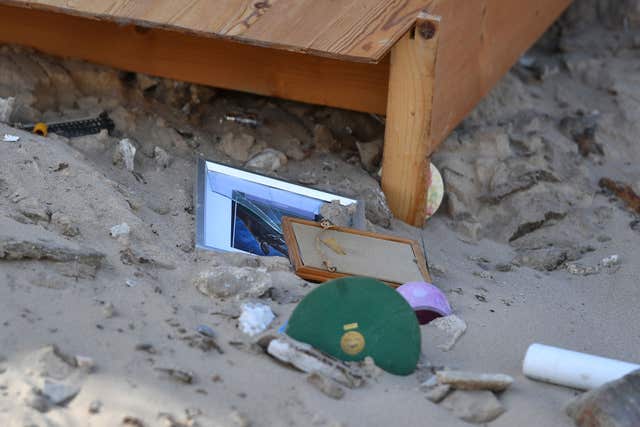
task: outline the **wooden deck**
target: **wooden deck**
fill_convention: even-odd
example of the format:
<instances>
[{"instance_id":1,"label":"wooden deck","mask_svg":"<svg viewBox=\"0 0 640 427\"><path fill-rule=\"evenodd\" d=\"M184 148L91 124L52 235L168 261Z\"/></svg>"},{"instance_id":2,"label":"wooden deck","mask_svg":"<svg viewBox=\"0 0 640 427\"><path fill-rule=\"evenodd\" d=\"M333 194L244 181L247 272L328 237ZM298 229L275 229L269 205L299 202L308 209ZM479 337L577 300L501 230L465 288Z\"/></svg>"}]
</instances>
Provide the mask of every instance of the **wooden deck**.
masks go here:
<instances>
[{"instance_id":1,"label":"wooden deck","mask_svg":"<svg viewBox=\"0 0 640 427\"><path fill-rule=\"evenodd\" d=\"M570 0L269 0L262 1L226 0L0 0L0 42L27 45L51 54L79 58L128 70L231 89L319 104L387 115L382 184L392 210L397 217L415 225L423 224L428 158L437 146L569 4Z\"/></svg>"}]
</instances>

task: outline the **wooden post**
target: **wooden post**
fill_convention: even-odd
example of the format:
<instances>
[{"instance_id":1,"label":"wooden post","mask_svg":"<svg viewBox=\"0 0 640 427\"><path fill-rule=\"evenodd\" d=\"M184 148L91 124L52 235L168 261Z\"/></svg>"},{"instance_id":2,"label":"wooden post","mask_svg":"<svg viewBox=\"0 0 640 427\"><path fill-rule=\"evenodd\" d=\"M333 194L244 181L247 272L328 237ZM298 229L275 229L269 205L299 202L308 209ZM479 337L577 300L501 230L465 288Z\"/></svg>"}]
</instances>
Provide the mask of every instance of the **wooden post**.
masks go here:
<instances>
[{"instance_id":1,"label":"wooden post","mask_svg":"<svg viewBox=\"0 0 640 427\"><path fill-rule=\"evenodd\" d=\"M436 144L431 140L431 121L440 18L421 12L414 27L392 48L391 56L382 175L382 186L391 209L396 217L415 226L421 227L425 221L426 191L430 179L429 168L429 157Z\"/></svg>"}]
</instances>

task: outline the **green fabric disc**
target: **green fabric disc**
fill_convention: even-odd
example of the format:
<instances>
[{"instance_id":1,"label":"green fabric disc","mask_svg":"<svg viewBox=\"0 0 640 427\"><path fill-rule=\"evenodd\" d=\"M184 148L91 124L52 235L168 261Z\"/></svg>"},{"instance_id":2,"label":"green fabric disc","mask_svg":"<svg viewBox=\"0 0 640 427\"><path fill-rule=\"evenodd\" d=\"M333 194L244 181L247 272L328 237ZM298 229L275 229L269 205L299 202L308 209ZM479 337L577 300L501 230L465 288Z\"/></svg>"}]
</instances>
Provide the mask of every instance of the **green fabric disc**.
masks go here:
<instances>
[{"instance_id":1,"label":"green fabric disc","mask_svg":"<svg viewBox=\"0 0 640 427\"><path fill-rule=\"evenodd\" d=\"M408 375L414 371L420 355L421 337L419 325L414 311L402 296L392 288L375 279L359 277L348 277L333 280L321 285L306 296L295 309L288 322L286 333L296 340L307 343L319 350L345 361L359 361L370 355L379 367L390 373L398 375Z\"/></svg>"}]
</instances>

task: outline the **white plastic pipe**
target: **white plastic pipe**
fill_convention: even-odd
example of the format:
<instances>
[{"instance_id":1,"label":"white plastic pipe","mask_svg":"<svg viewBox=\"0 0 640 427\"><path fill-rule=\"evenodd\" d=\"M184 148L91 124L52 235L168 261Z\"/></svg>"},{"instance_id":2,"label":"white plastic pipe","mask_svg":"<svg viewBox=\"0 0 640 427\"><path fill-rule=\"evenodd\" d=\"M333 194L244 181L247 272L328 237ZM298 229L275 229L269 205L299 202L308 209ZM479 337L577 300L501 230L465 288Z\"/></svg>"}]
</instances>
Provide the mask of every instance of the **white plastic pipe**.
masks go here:
<instances>
[{"instance_id":1,"label":"white plastic pipe","mask_svg":"<svg viewBox=\"0 0 640 427\"><path fill-rule=\"evenodd\" d=\"M534 379L583 390L596 388L607 382L618 379L635 370L640 369L639 365L616 360L534 343L528 349L523 362L523 373L528 377Z\"/></svg>"}]
</instances>

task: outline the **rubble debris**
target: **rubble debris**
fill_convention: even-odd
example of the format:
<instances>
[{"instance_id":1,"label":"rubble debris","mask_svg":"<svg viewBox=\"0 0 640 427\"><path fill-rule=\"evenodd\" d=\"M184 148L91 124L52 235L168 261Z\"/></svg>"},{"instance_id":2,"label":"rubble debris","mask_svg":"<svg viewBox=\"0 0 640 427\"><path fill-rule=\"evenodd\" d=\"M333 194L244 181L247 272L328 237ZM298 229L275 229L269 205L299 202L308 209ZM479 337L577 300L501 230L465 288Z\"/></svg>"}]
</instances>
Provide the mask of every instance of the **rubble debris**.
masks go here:
<instances>
[{"instance_id":1,"label":"rubble debris","mask_svg":"<svg viewBox=\"0 0 640 427\"><path fill-rule=\"evenodd\" d=\"M617 380L606 383L598 388L579 395L568 404L566 411L578 427L628 427L640 425L640 381L640 370L636 370Z\"/></svg>"},{"instance_id":2,"label":"rubble debris","mask_svg":"<svg viewBox=\"0 0 640 427\"><path fill-rule=\"evenodd\" d=\"M480 374L471 372L447 370L443 370L436 373L437 380L440 384L449 385L455 389L460 390L488 390L498 392L503 391L509 387L514 381L513 377L503 374Z\"/></svg>"},{"instance_id":3,"label":"rubble debris","mask_svg":"<svg viewBox=\"0 0 640 427\"><path fill-rule=\"evenodd\" d=\"M116 311L115 306L111 303L107 303L103 308L103 313L105 318L112 318L116 315Z\"/></svg>"},{"instance_id":4,"label":"rubble debris","mask_svg":"<svg viewBox=\"0 0 640 427\"><path fill-rule=\"evenodd\" d=\"M155 161L159 168L165 169L170 166L171 162L172 162L172 158L165 150L160 147L154 147L153 156Z\"/></svg>"},{"instance_id":5,"label":"rubble debris","mask_svg":"<svg viewBox=\"0 0 640 427\"><path fill-rule=\"evenodd\" d=\"M295 341L285 336L281 336L277 338L269 337L260 343L269 355L282 362L290 365L304 372L311 373L317 372L340 383L350 388L354 388L361 387L365 381L356 364L344 362L323 353L306 344Z\"/></svg>"},{"instance_id":6,"label":"rubble debris","mask_svg":"<svg viewBox=\"0 0 640 427\"><path fill-rule=\"evenodd\" d=\"M127 170L134 173L134 165L135 155L137 150L134 144L134 141L128 138L126 138L119 141L113 156L113 163L114 165L118 164L122 162Z\"/></svg>"},{"instance_id":7,"label":"rubble debris","mask_svg":"<svg viewBox=\"0 0 640 427\"><path fill-rule=\"evenodd\" d=\"M171 368L155 368L156 371L166 374L169 377L179 382L186 384L192 384L196 381L193 373L184 370Z\"/></svg>"},{"instance_id":8,"label":"rubble debris","mask_svg":"<svg viewBox=\"0 0 640 427\"><path fill-rule=\"evenodd\" d=\"M447 343L438 345L438 348L444 351L450 351L455 345L461 336L466 332L467 326L465 321L454 314L447 316L434 319L429 325L431 325L444 332L449 336L449 340Z\"/></svg>"},{"instance_id":9,"label":"rubble debris","mask_svg":"<svg viewBox=\"0 0 640 427\"><path fill-rule=\"evenodd\" d=\"M242 312L239 318L239 327L243 333L254 336L266 330L267 328L275 318L275 316L268 305L257 303L246 303L242 305Z\"/></svg>"},{"instance_id":10,"label":"rubble debris","mask_svg":"<svg viewBox=\"0 0 640 427\"><path fill-rule=\"evenodd\" d=\"M452 390L451 386L444 384L439 384L435 386L427 389L425 396L428 400L434 403L440 403Z\"/></svg>"},{"instance_id":11,"label":"rubble debris","mask_svg":"<svg viewBox=\"0 0 640 427\"><path fill-rule=\"evenodd\" d=\"M267 148L249 159L245 165L245 167L256 170L259 170L267 172L274 172L286 165L288 160L285 154L277 150L271 148Z\"/></svg>"},{"instance_id":12,"label":"rubble debris","mask_svg":"<svg viewBox=\"0 0 640 427\"><path fill-rule=\"evenodd\" d=\"M15 107L15 103L16 99L13 97L9 97L7 98L0 98L0 123L10 123L11 117Z\"/></svg>"},{"instance_id":13,"label":"rubble debris","mask_svg":"<svg viewBox=\"0 0 640 427\"><path fill-rule=\"evenodd\" d=\"M234 160L242 162L246 162L250 158L255 141L254 137L248 134L241 134L237 136L230 131L222 136L219 145L220 150Z\"/></svg>"},{"instance_id":14,"label":"rubble debris","mask_svg":"<svg viewBox=\"0 0 640 427\"><path fill-rule=\"evenodd\" d=\"M469 391L459 390L455 390L446 397L440 404L445 408L451 411L453 415L465 421L472 423L487 423L494 420L504 413L505 409L500 402L491 391L483 390L473 390Z\"/></svg>"},{"instance_id":15,"label":"rubble debris","mask_svg":"<svg viewBox=\"0 0 640 427\"><path fill-rule=\"evenodd\" d=\"M560 130L564 133L567 138L572 139L578 146L578 150L583 157L586 157L590 154L605 155L602 146L596 142L596 134L598 127L597 121L598 115L591 114L587 115L581 112L576 116L568 116L561 119L559 126Z\"/></svg>"},{"instance_id":16,"label":"rubble debris","mask_svg":"<svg viewBox=\"0 0 640 427\"><path fill-rule=\"evenodd\" d=\"M18 142L20 139L20 137L16 135L8 134L4 134L3 138L3 142Z\"/></svg>"},{"instance_id":17,"label":"rubble debris","mask_svg":"<svg viewBox=\"0 0 640 427\"><path fill-rule=\"evenodd\" d=\"M197 276L192 281L198 290L205 295L216 298L227 298L231 297L248 298L259 298L265 295L273 285L271 275L266 272L266 269L260 268L228 266L230 265L221 265L212 269L199 272Z\"/></svg>"},{"instance_id":18,"label":"rubble debris","mask_svg":"<svg viewBox=\"0 0 640 427\"><path fill-rule=\"evenodd\" d=\"M599 182L599 186L610 191L619 198L624 201L628 208L636 213L640 214L640 196L635 193L631 186L608 178L601 178Z\"/></svg>"},{"instance_id":19,"label":"rubble debris","mask_svg":"<svg viewBox=\"0 0 640 427\"><path fill-rule=\"evenodd\" d=\"M80 387L71 384L53 381L49 379L45 379L43 388L42 389L42 394L54 405L63 406L74 398L80 391Z\"/></svg>"},{"instance_id":20,"label":"rubble debris","mask_svg":"<svg viewBox=\"0 0 640 427\"><path fill-rule=\"evenodd\" d=\"M370 142L356 142L357 149L360 157L360 161L365 170L371 173L375 172L378 168L382 157L382 153L384 142L381 138Z\"/></svg>"},{"instance_id":21,"label":"rubble debris","mask_svg":"<svg viewBox=\"0 0 640 427\"><path fill-rule=\"evenodd\" d=\"M326 153L338 151L340 147L340 143L335 138L329 127L325 125L321 124L315 124L313 131L313 141L316 153Z\"/></svg>"},{"instance_id":22,"label":"rubble debris","mask_svg":"<svg viewBox=\"0 0 640 427\"><path fill-rule=\"evenodd\" d=\"M336 384L331 380L327 377L321 374L314 372L307 376L307 382L312 385L326 395L334 399L339 400L343 398L345 393L343 388Z\"/></svg>"},{"instance_id":23,"label":"rubble debris","mask_svg":"<svg viewBox=\"0 0 640 427\"><path fill-rule=\"evenodd\" d=\"M570 274L582 276L594 275L599 273L599 269L598 266L586 266L581 264L575 263L567 263L565 268Z\"/></svg>"},{"instance_id":24,"label":"rubble debris","mask_svg":"<svg viewBox=\"0 0 640 427\"><path fill-rule=\"evenodd\" d=\"M130 232L130 228L128 224L126 223L121 223L110 228L110 229L109 233L111 237L116 238L125 237L129 236Z\"/></svg>"}]
</instances>

